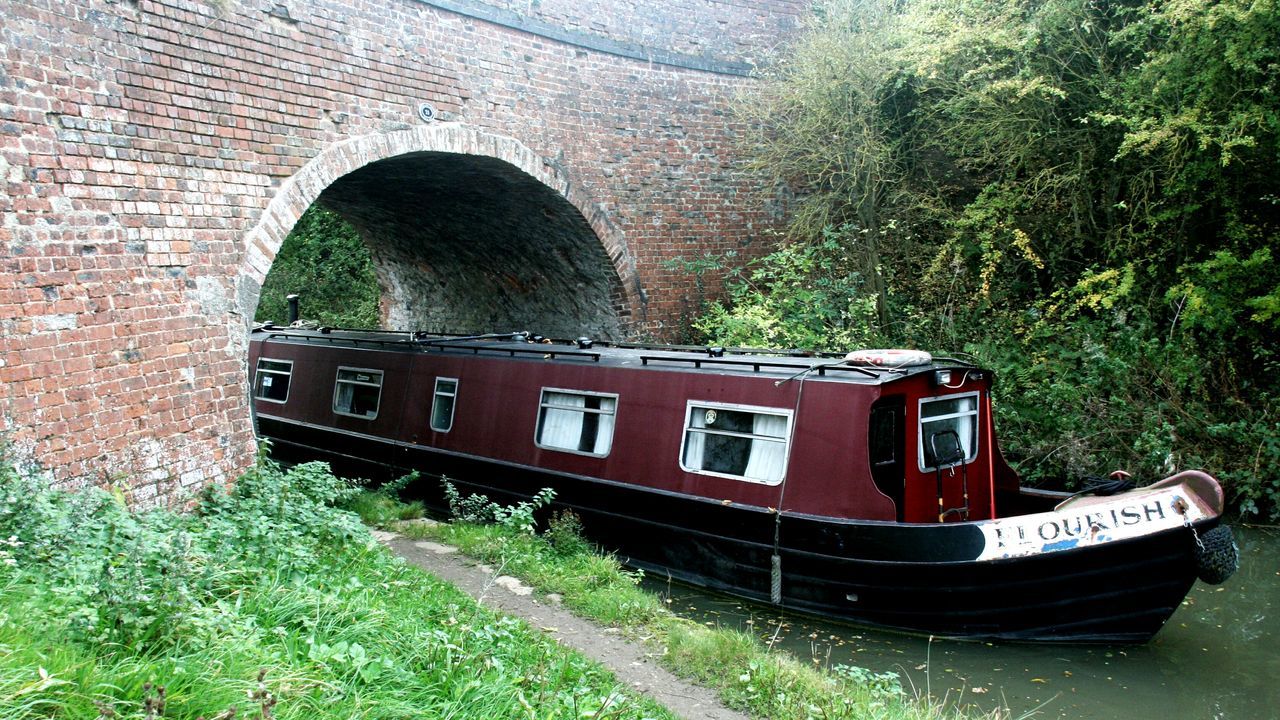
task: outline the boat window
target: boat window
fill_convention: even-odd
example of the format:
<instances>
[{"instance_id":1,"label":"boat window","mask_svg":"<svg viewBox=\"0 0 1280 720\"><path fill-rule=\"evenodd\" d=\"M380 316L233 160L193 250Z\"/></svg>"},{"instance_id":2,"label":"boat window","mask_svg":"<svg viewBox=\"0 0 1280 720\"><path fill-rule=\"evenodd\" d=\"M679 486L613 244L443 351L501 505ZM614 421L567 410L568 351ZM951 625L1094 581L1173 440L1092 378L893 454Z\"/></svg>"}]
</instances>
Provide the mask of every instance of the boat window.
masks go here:
<instances>
[{"instance_id":1,"label":"boat window","mask_svg":"<svg viewBox=\"0 0 1280 720\"><path fill-rule=\"evenodd\" d=\"M790 430L791 413L783 410L689 403L680 466L687 471L728 477L767 484L780 484L785 471Z\"/></svg>"},{"instance_id":2,"label":"boat window","mask_svg":"<svg viewBox=\"0 0 1280 720\"><path fill-rule=\"evenodd\" d=\"M458 382L455 378L436 378L430 425L432 430L439 432L448 432L451 428L453 421L454 408Z\"/></svg>"},{"instance_id":3,"label":"boat window","mask_svg":"<svg viewBox=\"0 0 1280 720\"><path fill-rule=\"evenodd\" d=\"M379 370L352 368L338 368L332 411L336 414L367 419L372 419L377 416L383 376L383 372Z\"/></svg>"},{"instance_id":4,"label":"boat window","mask_svg":"<svg viewBox=\"0 0 1280 720\"><path fill-rule=\"evenodd\" d=\"M614 431L617 395L550 389L543 388L535 437L535 444L540 447L602 457L610 452Z\"/></svg>"},{"instance_id":5,"label":"boat window","mask_svg":"<svg viewBox=\"0 0 1280 720\"><path fill-rule=\"evenodd\" d=\"M921 471L935 470L939 465L944 468L970 462L976 457L978 442L978 393L967 394L920 400L920 424L918 461Z\"/></svg>"},{"instance_id":6,"label":"boat window","mask_svg":"<svg viewBox=\"0 0 1280 720\"><path fill-rule=\"evenodd\" d=\"M258 360L254 388L254 398L277 403L283 403L287 401L291 377L292 361L286 360L276 360L263 358Z\"/></svg>"}]
</instances>

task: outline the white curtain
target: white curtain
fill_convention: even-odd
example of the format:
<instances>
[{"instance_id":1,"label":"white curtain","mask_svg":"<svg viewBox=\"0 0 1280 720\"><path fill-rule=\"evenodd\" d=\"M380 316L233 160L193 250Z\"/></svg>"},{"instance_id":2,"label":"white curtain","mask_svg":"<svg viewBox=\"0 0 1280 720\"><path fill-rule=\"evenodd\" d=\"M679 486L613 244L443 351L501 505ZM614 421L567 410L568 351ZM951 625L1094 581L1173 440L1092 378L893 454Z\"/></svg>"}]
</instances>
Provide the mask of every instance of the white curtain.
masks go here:
<instances>
[{"instance_id":1,"label":"white curtain","mask_svg":"<svg viewBox=\"0 0 1280 720\"><path fill-rule=\"evenodd\" d=\"M955 419L955 429L959 437L960 446L965 455L966 459L972 455L974 433L976 426L976 396L969 396L959 400L957 412L972 413Z\"/></svg>"},{"instance_id":2,"label":"white curtain","mask_svg":"<svg viewBox=\"0 0 1280 720\"><path fill-rule=\"evenodd\" d=\"M348 413L352 413L352 404L355 386L349 383L339 381L337 389L337 395L335 399L334 406L335 412Z\"/></svg>"},{"instance_id":3,"label":"white curtain","mask_svg":"<svg viewBox=\"0 0 1280 720\"><path fill-rule=\"evenodd\" d=\"M926 458L932 458L934 450L933 436L950 430L955 431L960 448L966 461L976 454L975 437L977 396L967 396L933 403L926 403L921 425L923 431L921 441L927 453ZM950 454L951 442L949 438L939 437L937 441L937 450L945 456ZM932 467L936 466L937 458L927 464Z\"/></svg>"},{"instance_id":4,"label":"white curtain","mask_svg":"<svg viewBox=\"0 0 1280 720\"><path fill-rule=\"evenodd\" d=\"M616 398L600 398L600 405L601 413L599 413L597 431L592 452L601 455L605 455L610 451L612 438L614 430Z\"/></svg>"},{"instance_id":5,"label":"white curtain","mask_svg":"<svg viewBox=\"0 0 1280 720\"><path fill-rule=\"evenodd\" d=\"M703 469L706 436L704 433L686 430L686 445L684 457L684 466L690 469L697 470ZM705 428L705 409L695 407L691 408L691 421L689 427L694 428Z\"/></svg>"},{"instance_id":6,"label":"white curtain","mask_svg":"<svg viewBox=\"0 0 1280 720\"><path fill-rule=\"evenodd\" d=\"M771 482L775 482L781 479L784 471L786 442L787 417L778 415L756 414L753 420L753 434L757 436L753 439L750 454L745 472L745 477ZM776 440L761 438L778 438Z\"/></svg>"},{"instance_id":7,"label":"white curtain","mask_svg":"<svg viewBox=\"0 0 1280 720\"><path fill-rule=\"evenodd\" d=\"M552 447L577 450L582 433L583 413L576 410L545 407L539 440L541 444ZM545 393L543 397L544 403L567 407L585 407L585 396L560 393Z\"/></svg>"}]
</instances>

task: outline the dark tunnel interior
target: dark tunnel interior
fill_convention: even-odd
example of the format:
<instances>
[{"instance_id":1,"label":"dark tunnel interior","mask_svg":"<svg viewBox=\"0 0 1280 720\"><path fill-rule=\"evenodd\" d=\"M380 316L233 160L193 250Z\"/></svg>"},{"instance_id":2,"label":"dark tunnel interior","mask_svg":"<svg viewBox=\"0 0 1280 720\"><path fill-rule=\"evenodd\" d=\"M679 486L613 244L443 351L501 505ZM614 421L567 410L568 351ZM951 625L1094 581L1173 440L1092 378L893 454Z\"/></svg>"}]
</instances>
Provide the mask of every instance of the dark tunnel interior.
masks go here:
<instances>
[{"instance_id":1,"label":"dark tunnel interior","mask_svg":"<svg viewBox=\"0 0 1280 720\"><path fill-rule=\"evenodd\" d=\"M552 337L620 339L627 305L618 275L598 237L577 208L558 193L509 163L489 157L424 151L379 161L339 178L316 201L339 214L358 230L371 252L383 293L384 326L390 329L456 332L499 332L527 330Z\"/></svg>"}]
</instances>

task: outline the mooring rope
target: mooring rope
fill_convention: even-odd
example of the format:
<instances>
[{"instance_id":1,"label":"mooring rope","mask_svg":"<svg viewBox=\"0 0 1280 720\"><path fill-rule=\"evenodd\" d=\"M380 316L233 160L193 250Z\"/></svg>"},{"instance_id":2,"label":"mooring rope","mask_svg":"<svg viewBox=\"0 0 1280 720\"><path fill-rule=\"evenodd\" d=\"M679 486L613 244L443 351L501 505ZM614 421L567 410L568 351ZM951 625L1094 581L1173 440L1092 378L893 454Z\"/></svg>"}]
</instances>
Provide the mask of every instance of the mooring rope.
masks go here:
<instances>
[{"instance_id":1,"label":"mooring rope","mask_svg":"<svg viewBox=\"0 0 1280 720\"><path fill-rule=\"evenodd\" d=\"M774 528L773 551L771 558L771 571L770 598L772 604L781 605L782 601L782 572L780 550L780 536L782 515L788 478L788 474L784 465L783 479L780 488L778 506L774 511ZM776 387L793 380L798 380L797 398L794 405L792 419L793 425L790 429L790 436L794 436L794 423L798 423L801 403L805 381L810 373L817 369L820 365L813 365L805 370L782 380L774 382ZM788 463L790 458L788 453Z\"/></svg>"}]
</instances>

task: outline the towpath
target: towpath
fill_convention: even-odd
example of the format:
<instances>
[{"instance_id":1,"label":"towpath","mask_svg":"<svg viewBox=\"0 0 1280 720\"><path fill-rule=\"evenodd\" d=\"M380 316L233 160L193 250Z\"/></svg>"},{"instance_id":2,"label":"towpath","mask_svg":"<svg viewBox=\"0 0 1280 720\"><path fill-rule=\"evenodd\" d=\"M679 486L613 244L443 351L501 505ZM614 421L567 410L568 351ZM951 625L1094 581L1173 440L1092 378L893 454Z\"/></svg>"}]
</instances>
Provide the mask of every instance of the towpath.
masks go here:
<instances>
[{"instance_id":1,"label":"towpath","mask_svg":"<svg viewBox=\"0 0 1280 720\"><path fill-rule=\"evenodd\" d=\"M679 678L656 663L649 649L639 643L628 641L615 630L581 618L554 604L535 598L530 589L513 578L496 576L492 570L463 556L450 546L412 539L392 533L376 532L376 537L406 561L458 587L487 607L520 618L549 635L562 645L573 649L605 666L624 684L651 697L676 715L687 720L751 720L748 716L724 707L712 691Z\"/></svg>"}]
</instances>

